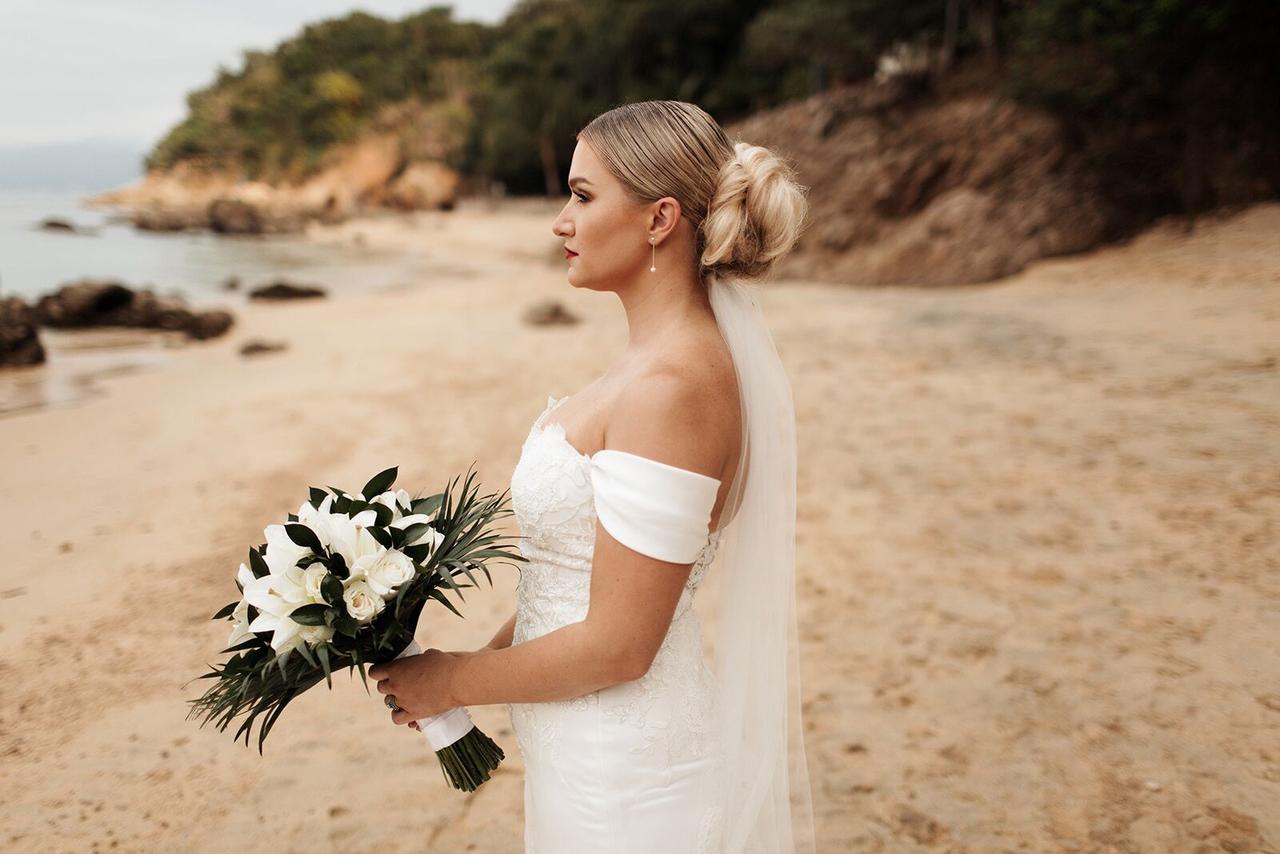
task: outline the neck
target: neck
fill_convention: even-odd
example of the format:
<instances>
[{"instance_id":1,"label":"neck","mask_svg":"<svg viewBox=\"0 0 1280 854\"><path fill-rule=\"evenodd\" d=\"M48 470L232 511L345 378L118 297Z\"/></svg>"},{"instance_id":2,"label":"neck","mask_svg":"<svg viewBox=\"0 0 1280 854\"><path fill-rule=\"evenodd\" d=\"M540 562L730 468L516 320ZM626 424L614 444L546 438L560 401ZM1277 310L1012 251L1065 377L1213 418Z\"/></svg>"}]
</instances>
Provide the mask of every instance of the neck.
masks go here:
<instances>
[{"instance_id":1,"label":"neck","mask_svg":"<svg viewBox=\"0 0 1280 854\"><path fill-rule=\"evenodd\" d=\"M690 325L714 319L706 287L699 279L695 270L650 273L646 267L641 275L652 281L643 279L618 293L627 318L629 337L626 355L633 356L649 352L659 347L669 336Z\"/></svg>"}]
</instances>

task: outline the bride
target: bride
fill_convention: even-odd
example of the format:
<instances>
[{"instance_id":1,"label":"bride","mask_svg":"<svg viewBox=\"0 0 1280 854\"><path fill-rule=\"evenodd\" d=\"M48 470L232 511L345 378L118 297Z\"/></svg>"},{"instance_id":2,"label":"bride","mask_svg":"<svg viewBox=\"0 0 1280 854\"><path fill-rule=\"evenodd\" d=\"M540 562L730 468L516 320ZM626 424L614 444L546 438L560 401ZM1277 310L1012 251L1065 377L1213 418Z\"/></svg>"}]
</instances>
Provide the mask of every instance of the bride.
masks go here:
<instances>
[{"instance_id":1,"label":"bride","mask_svg":"<svg viewBox=\"0 0 1280 854\"><path fill-rule=\"evenodd\" d=\"M507 703L525 767L525 854L585 852L812 852L813 821L800 715L794 582L795 426L790 387L748 280L760 277L794 245L808 205L786 162L763 147L730 142L715 120L694 104L652 100L621 106L597 117L579 132L568 179L571 197L552 225L565 247L571 286L615 293L626 313L630 338L621 357L603 376L567 398L550 397L529 431L510 483L523 557L515 613L484 649L471 652L428 651L375 668L379 691L394 698L393 722L404 725L457 706ZM716 573L715 670L707 667L693 598L707 572Z\"/></svg>"}]
</instances>

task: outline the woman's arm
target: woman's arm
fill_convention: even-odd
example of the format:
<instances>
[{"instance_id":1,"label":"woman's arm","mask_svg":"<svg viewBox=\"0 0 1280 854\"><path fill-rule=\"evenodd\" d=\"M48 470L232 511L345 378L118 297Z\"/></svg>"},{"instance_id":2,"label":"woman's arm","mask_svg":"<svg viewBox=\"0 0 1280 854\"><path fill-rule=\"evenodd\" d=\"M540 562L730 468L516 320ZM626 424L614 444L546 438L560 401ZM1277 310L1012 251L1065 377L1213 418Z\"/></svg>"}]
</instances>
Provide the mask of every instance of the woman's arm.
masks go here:
<instances>
[{"instance_id":1,"label":"woman's arm","mask_svg":"<svg viewBox=\"0 0 1280 854\"><path fill-rule=\"evenodd\" d=\"M617 652L626 648L615 645L612 652L595 624L586 620L566 625L526 642L499 648L486 647L471 654L453 659L449 681L452 705L465 706L505 703L547 702L572 698L638 677L631 657Z\"/></svg>"},{"instance_id":2,"label":"woman's arm","mask_svg":"<svg viewBox=\"0 0 1280 854\"><path fill-rule=\"evenodd\" d=\"M587 614L584 619L520 644L486 649L452 660L447 678L449 693L455 705L544 702L571 698L643 676L648 670L670 626L693 564L666 562L624 546L609 533L597 517ZM687 382L665 381L648 383L644 395L629 396L627 403L610 419L608 445L701 473L719 471L725 452L715 433L698 427L705 422L706 395Z\"/></svg>"}]
</instances>

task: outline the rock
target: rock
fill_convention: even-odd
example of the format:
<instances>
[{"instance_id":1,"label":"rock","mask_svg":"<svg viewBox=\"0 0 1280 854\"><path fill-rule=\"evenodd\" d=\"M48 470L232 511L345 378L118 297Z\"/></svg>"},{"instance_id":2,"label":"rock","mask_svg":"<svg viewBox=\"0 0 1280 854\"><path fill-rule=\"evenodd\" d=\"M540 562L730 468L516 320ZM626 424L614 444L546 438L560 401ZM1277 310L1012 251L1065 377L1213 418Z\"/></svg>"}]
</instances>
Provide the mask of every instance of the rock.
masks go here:
<instances>
[{"instance_id":1,"label":"rock","mask_svg":"<svg viewBox=\"0 0 1280 854\"><path fill-rule=\"evenodd\" d=\"M250 291L248 296L252 299L265 300L278 300L319 297L324 297L328 294L323 288L315 286L297 285L281 279L268 285L261 286Z\"/></svg>"},{"instance_id":2,"label":"rock","mask_svg":"<svg viewBox=\"0 0 1280 854\"><path fill-rule=\"evenodd\" d=\"M194 314L187 328L188 335L195 340L205 340L223 335L230 329L234 322L234 317L230 312L223 310L210 310Z\"/></svg>"},{"instance_id":3,"label":"rock","mask_svg":"<svg viewBox=\"0 0 1280 854\"><path fill-rule=\"evenodd\" d=\"M46 357L44 349L39 339L35 317L31 307L19 296L0 298L0 367L17 367L44 364Z\"/></svg>"},{"instance_id":4,"label":"rock","mask_svg":"<svg viewBox=\"0 0 1280 854\"><path fill-rule=\"evenodd\" d=\"M35 305L34 314L36 322L41 325L62 328L94 325L101 314L128 304L132 299L132 291L121 283L115 281L86 279L62 287L54 293L41 296Z\"/></svg>"},{"instance_id":5,"label":"rock","mask_svg":"<svg viewBox=\"0 0 1280 854\"><path fill-rule=\"evenodd\" d=\"M138 230L168 232L192 230L202 230L208 227L209 221L205 207L175 206L164 206L156 204L133 211L129 220Z\"/></svg>"},{"instance_id":6,"label":"rock","mask_svg":"<svg viewBox=\"0 0 1280 854\"><path fill-rule=\"evenodd\" d=\"M242 345L239 351L240 355L248 357L264 353L282 351L286 349L287 345L283 342L269 342L255 339L249 341Z\"/></svg>"},{"instance_id":7,"label":"rock","mask_svg":"<svg viewBox=\"0 0 1280 854\"><path fill-rule=\"evenodd\" d=\"M1112 225L1095 170L1068 143L1060 121L1046 112L1007 101L981 89L940 93L899 76L884 83L854 83L756 114L725 129L729 135L772 148L796 166L798 182L810 188L808 222L794 251L779 262L777 275L864 285L949 285L984 281L1016 273L1034 259L1087 250L1105 239Z\"/></svg>"},{"instance_id":8,"label":"rock","mask_svg":"<svg viewBox=\"0 0 1280 854\"><path fill-rule=\"evenodd\" d=\"M78 226L67 220L54 217L43 219L37 226L38 229L48 232L81 235L91 235L96 232L92 229Z\"/></svg>"},{"instance_id":9,"label":"rock","mask_svg":"<svg viewBox=\"0 0 1280 854\"><path fill-rule=\"evenodd\" d=\"M458 173L438 162L422 162L412 164L394 180L378 198L379 202L387 206L404 210L453 209L456 205L460 179Z\"/></svg>"},{"instance_id":10,"label":"rock","mask_svg":"<svg viewBox=\"0 0 1280 854\"><path fill-rule=\"evenodd\" d=\"M54 293L41 296L35 306L34 319L39 324L57 328L82 328L100 326L118 326L181 331L198 341L224 334L234 321L230 312L219 310L192 312L180 297L162 297L147 289L136 291L117 281L87 279L64 286Z\"/></svg>"},{"instance_id":11,"label":"rock","mask_svg":"<svg viewBox=\"0 0 1280 854\"><path fill-rule=\"evenodd\" d=\"M579 322L579 318L568 311L558 300L548 300L530 306L524 313L522 319L527 324L537 326L556 324L575 324Z\"/></svg>"},{"instance_id":12,"label":"rock","mask_svg":"<svg viewBox=\"0 0 1280 854\"><path fill-rule=\"evenodd\" d=\"M245 201L231 198L218 198L209 205L208 218L210 227L214 232L232 234L262 234L264 229L263 216L259 208Z\"/></svg>"}]
</instances>

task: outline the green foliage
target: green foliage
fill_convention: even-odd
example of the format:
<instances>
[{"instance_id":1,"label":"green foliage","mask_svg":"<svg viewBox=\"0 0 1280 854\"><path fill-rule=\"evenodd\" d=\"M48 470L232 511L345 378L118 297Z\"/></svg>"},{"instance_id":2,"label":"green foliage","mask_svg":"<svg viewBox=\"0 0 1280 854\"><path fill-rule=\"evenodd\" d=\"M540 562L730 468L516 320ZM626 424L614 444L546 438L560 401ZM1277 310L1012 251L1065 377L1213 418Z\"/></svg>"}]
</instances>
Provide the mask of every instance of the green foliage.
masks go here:
<instances>
[{"instance_id":1,"label":"green foliage","mask_svg":"<svg viewBox=\"0 0 1280 854\"><path fill-rule=\"evenodd\" d=\"M1183 103L1218 104L1190 122L1267 122L1278 76L1269 40L1280 28L1280 5L1258 0L851 0L522 0L496 26L453 20L451 6L435 6L397 21L359 12L313 24L269 52L246 52L240 70L219 69L214 82L188 97L189 115L160 141L147 159L148 168L165 168L181 162L239 171L247 178L296 181L319 169L331 148L373 128L397 132L404 160L438 159L465 174L503 181L511 191L560 193L576 134L592 117L620 103L663 97L697 102L724 123L762 108L871 75L882 52L901 40L981 55L1000 64L1000 82L1008 93L1057 111L1086 134L1099 125L1176 116Z\"/></svg>"}]
</instances>

